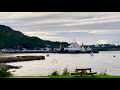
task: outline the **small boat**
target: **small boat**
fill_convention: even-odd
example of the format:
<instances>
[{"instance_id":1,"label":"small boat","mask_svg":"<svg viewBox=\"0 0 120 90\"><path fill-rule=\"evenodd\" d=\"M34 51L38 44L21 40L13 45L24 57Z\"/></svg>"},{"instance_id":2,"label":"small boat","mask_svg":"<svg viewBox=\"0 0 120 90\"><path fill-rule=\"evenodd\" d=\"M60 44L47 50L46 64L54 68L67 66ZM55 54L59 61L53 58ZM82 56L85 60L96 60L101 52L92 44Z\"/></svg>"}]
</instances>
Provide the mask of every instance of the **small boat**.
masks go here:
<instances>
[{"instance_id":1,"label":"small boat","mask_svg":"<svg viewBox=\"0 0 120 90\"><path fill-rule=\"evenodd\" d=\"M45 55L48 57L49 55L50 54Z\"/></svg>"},{"instance_id":2,"label":"small boat","mask_svg":"<svg viewBox=\"0 0 120 90\"><path fill-rule=\"evenodd\" d=\"M92 51L90 54L92 56L94 56Z\"/></svg>"}]
</instances>

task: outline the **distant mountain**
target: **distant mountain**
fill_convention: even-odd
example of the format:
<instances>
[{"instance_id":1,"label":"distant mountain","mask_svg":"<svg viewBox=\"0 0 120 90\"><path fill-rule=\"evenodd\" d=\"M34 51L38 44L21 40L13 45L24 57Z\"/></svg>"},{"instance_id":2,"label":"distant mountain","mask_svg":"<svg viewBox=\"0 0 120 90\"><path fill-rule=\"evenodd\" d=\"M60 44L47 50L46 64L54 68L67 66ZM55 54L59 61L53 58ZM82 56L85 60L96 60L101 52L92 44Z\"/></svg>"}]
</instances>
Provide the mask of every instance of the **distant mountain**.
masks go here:
<instances>
[{"instance_id":1,"label":"distant mountain","mask_svg":"<svg viewBox=\"0 0 120 90\"><path fill-rule=\"evenodd\" d=\"M69 46L68 45L68 43L66 42L57 42L57 41L55 42L47 40L43 40L37 37L30 37L23 34L22 32L13 30L13 29L8 26L2 25L0 25L0 49L4 48L8 48L8 49L12 48L13 49L18 49L22 47L28 49L36 49L43 48L47 46L51 47L52 48L59 47L61 45L65 47Z\"/></svg>"}]
</instances>

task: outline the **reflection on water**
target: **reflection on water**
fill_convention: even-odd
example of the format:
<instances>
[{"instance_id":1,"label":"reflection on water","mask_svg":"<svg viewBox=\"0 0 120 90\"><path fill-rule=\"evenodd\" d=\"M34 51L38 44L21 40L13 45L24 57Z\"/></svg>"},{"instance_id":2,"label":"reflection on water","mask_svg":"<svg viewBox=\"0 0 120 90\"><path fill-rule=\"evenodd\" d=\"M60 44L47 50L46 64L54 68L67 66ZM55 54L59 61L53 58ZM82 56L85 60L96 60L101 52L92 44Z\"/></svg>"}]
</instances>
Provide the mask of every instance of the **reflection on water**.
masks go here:
<instances>
[{"instance_id":1,"label":"reflection on water","mask_svg":"<svg viewBox=\"0 0 120 90\"><path fill-rule=\"evenodd\" d=\"M109 51L104 52L100 52L99 54L95 54L92 56L89 54L60 54L50 53L48 58L47 56L46 58L46 53L29 53L13 54L4 54L4 56L14 56L31 55L43 55L45 56L45 60L26 61L22 62L8 63L9 65L22 66L22 68L18 69L16 69L14 73L13 71L15 70L10 69L13 74L19 76L23 76L21 75L28 76L33 76L48 75L52 73L52 72L56 70L60 72L58 73L62 73L64 68L67 66L68 70L71 72L72 72L77 68L91 67L92 69L92 71L97 71L95 72L101 73L106 71L107 74L116 75L120 75L120 51ZM115 58L114 56L115 54Z\"/></svg>"}]
</instances>

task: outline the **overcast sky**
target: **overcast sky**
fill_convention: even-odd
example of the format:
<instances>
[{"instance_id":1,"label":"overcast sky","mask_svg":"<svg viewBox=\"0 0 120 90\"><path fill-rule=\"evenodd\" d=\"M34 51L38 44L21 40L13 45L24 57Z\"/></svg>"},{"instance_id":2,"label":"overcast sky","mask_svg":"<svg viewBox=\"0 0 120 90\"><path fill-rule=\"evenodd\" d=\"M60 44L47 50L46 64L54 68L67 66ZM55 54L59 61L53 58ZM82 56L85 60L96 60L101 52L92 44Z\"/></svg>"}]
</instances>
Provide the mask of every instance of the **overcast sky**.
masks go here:
<instances>
[{"instance_id":1,"label":"overcast sky","mask_svg":"<svg viewBox=\"0 0 120 90\"><path fill-rule=\"evenodd\" d=\"M98 44L104 43L102 44L109 43L116 44L120 44L120 12L0 12L0 24L6 25L17 31L21 31L24 34L30 36L36 36L40 38L45 40L58 41L72 42L73 40L74 37L78 43L82 45L82 41L85 44Z\"/></svg>"}]
</instances>

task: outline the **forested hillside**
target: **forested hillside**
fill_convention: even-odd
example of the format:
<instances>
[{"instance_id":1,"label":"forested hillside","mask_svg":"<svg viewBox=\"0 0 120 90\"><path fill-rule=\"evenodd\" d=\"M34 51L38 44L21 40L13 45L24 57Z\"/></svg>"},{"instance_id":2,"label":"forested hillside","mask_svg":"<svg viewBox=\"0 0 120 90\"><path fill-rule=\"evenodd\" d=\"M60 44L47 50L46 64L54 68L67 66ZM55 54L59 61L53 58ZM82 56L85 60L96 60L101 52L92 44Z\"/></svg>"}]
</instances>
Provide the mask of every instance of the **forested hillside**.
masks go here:
<instances>
[{"instance_id":1,"label":"forested hillside","mask_svg":"<svg viewBox=\"0 0 120 90\"><path fill-rule=\"evenodd\" d=\"M43 40L37 37L30 37L23 34L22 32L13 30L13 29L8 26L2 25L0 25L0 49L6 48L10 49L8 48L15 49L19 49L21 47L28 49L36 49L43 48L47 46L51 47L52 48L59 47L60 45L60 44L65 47L69 45L68 44L67 42L55 42L47 40Z\"/></svg>"}]
</instances>

